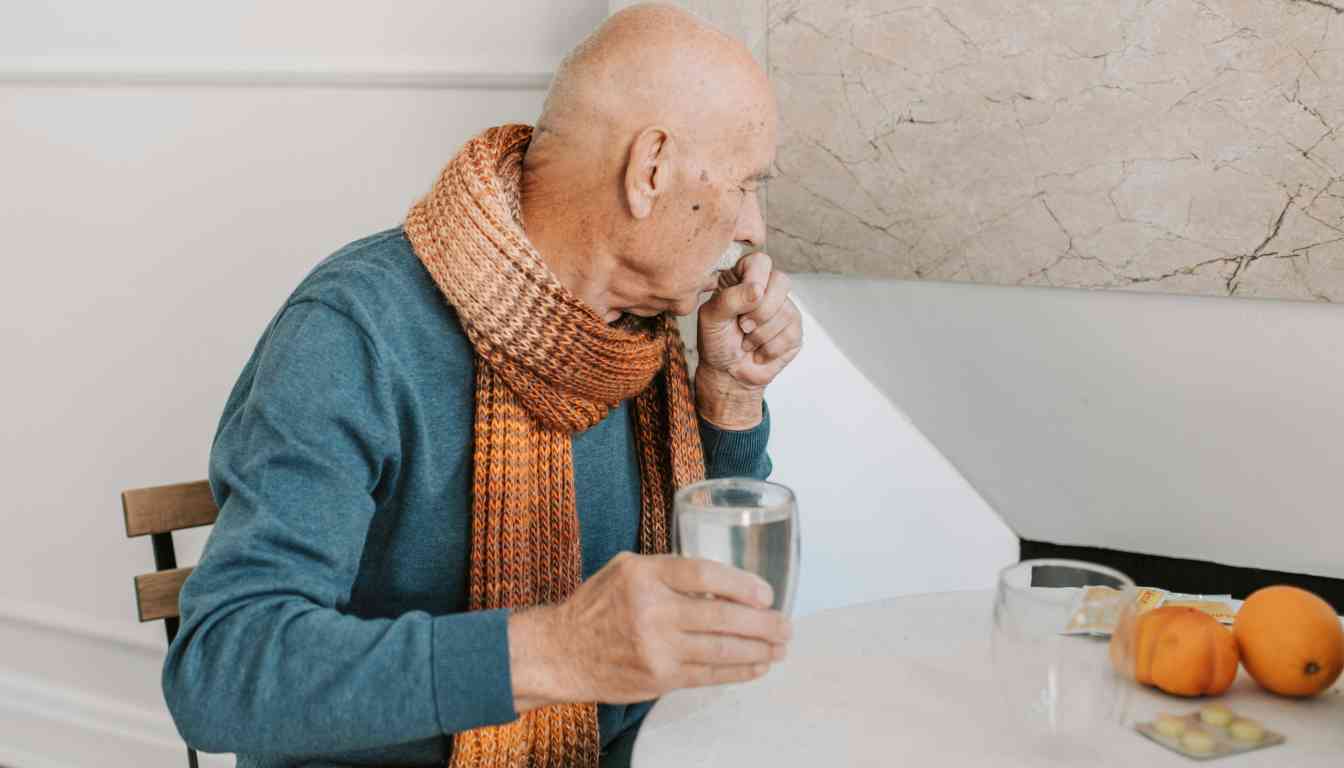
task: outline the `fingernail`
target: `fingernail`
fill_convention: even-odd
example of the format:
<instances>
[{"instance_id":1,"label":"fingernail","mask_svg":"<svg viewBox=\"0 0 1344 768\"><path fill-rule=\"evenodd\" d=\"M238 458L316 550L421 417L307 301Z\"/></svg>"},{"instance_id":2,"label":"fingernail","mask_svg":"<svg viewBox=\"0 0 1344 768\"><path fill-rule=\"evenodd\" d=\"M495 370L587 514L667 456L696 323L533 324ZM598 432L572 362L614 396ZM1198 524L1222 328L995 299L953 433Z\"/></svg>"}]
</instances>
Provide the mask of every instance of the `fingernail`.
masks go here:
<instances>
[{"instance_id":1,"label":"fingernail","mask_svg":"<svg viewBox=\"0 0 1344 768\"><path fill-rule=\"evenodd\" d=\"M739 324L742 332L748 334L755 330L756 324L754 321L748 318L741 319Z\"/></svg>"},{"instance_id":2,"label":"fingernail","mask_svg":"<svg viewBox=\"0 0 1344 768\"><path fill-rule=\"evenodd\" d=\"M773 646L773 659L776 661L780 661L786 658L787 654L787 646L781 644Z\"/></svg>"},{"instance_id":3,"label":"fingernail","mask_svg":"<svg viewBox=\"0 0 1344 768\"><path fill-rule=\"evenodd\" d=\"M754 675L758 677L762 676L766 674L769 668L769 664L757 664L753 666L753 670Z\"/></svg>"},{"instance_id":4,"label":"fingernail","mask_svg":"<svg viewBox=\"0 0 1344 768\"><path fill-rule=\"evenodd\" d=\"M773 590L771 586L765 582L758 583L757 590L758 601L767 606L773 603Z\"/></svg>"}]
</instances>

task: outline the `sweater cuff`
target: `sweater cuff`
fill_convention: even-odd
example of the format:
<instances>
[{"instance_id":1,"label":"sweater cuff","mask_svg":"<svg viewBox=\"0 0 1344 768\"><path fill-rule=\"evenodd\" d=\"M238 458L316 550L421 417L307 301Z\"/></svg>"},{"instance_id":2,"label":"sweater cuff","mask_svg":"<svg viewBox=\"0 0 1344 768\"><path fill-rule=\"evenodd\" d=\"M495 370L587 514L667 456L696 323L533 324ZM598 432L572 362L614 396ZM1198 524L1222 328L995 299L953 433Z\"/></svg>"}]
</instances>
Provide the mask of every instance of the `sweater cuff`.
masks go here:
<instances>
[{"instance_id":1,"label":"sweater cuff","mask_svg":"<svg viewBox=\"0 0 1344 768\"><path fill-rule=\"evenodd\" d=\"M699 429L706 461L706 476L711 479L725 477L752 477L765 480L772 471L772 464L767 452L771 424L768 404L762 402L762 422L751 429L738 431L721 429L703 419L699 419Z\"/></svg>"},{"instance_id":2,"label":"sweater cuff","mask_svg":"<svg viewBox=\"0 0 1344 768\"><path fill-rule=\"evenodd\" d=\"M433 681L438 723L444 734L451 734L478 727L502 724L518 718L514 705L508 644L508 609L497 609L438 616L433 619L432 646Z\"/></svg>"}]
</instances>

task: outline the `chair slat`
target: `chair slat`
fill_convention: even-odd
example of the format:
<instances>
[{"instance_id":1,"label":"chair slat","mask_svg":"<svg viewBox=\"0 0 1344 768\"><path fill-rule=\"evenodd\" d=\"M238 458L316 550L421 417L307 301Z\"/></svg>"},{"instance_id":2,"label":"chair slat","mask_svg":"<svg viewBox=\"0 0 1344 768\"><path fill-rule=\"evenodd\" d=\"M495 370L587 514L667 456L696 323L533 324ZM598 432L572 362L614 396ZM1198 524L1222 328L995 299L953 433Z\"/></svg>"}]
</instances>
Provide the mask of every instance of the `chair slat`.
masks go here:
<instances>
[{"instance_id":1,"label":"chair slat","mask_svg":"<svg viewBox=\"0 0 1344 768\"><path fill-rule=\"evenodd\" d=\"M127 537L134 537L208 525L215 523L218 513L207 480L130 490L122 492L122 499Z\"/></svg>"},{"instance_id":2,"label":"chair slat","mask_svg":"<svg viewBox=\"0 0 1344 768\"><path fill-rule=\"evenodd\" d=\"M186 579L194 569L193 566L144 574L134 578L139 620L143 622L179 616L178 600L180 591Z\"/></svg>"}]
</instances>

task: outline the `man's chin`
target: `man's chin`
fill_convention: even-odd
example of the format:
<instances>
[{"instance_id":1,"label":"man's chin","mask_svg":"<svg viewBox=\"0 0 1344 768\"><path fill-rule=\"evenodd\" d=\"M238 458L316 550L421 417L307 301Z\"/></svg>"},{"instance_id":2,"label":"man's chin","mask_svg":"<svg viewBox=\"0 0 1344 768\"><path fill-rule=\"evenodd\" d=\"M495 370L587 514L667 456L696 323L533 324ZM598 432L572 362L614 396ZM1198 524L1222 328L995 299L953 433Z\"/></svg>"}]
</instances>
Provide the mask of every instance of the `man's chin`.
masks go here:
<instances>
[{"instance_id":1,"label":"man's chin","mask_svg":"<svg viewBox=\"0 0 1344 768\"><path fill-rule=\"evenodd\" d=\"M676 316L683 317L694 314L698 309L701 303L701 296L706 295L702 293L696 293L685 298L671 305L667 311Z\"/></svg>"},{"instance_id":2,"label":"man's chin","mask_svg":"<svg viewBox=\"0 0 1344 768\"><path fill-rule=\"evenodd\" d=\"M623 310L623 314L647 319L656 317L663 314L663 310L650 309L644 308L628 308Z\"/></svg>"},{"instance_id":3,"label":"man's chin","mask_svg":"<svg viewBox=\"0 0 1344 768\"><path fill-rule=\"evenodd\" d=\"M708 295L712 291L700 291L687 295L680 300L662 299L657 300L661 307L628 307L621 310L624 314L645 318L653 318L668 313L678 316L686 316L694 314L699 308L702 298Z\"/></svg>"}]
</instances>

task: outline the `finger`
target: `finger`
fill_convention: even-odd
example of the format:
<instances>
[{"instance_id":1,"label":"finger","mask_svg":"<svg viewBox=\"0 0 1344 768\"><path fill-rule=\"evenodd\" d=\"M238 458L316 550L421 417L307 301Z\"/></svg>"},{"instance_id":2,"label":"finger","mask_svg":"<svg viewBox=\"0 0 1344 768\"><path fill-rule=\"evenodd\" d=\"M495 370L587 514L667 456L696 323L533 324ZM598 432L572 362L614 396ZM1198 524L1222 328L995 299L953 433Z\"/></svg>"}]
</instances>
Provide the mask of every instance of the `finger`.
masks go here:
<instances>
[{"instance_id":1,"label":"finger","mask_svg":"<svg viewBox=\"0 0 1344 768\"><path fill-rule=\"evenodd\" d=\"M773 261L765 252L758 251L744 256L732 270L733 274L738 278L740 284L756 284L764 291L768 284L773 270Z\"/></svg>"},{"instance_id":2,"label":"finger","mask_svg":"<svg viewBox=\"0 0 1344 768\"><path fill-rule=\"evenodd\" d=\"M683 636L681 648L681 659L687 663L709 665L736 665L762 663L768 663L776 660L776 645L762 641L749 639L731 635L702 633L692 633Z\"/></svg>"},{"instance_id":3,"label":"finger","mask_svg":"<svg viewBox=\"0 0 1344 768\"><path fill-rule=\"evenodd\" d=\"M749 664L743 665L722 666L698 665L688 666L684 671L683 687L689 688L742 683L757 679L769 672L770 664Z\"/></svg>"},{"instance_id":4,"label":"finger","mask_svg":"<svg viewBox=\"0 0 1344 768\"><path fill-rule=\"evenodd\" d=\"M772 259L762 251L744 256L720 281L721 288L701 310L702 316L713 321L734 321L739 316L755 309L766 293L772 270Z\"/></svg>"},{"instance_id":5,"label":"finger","mask_svg":"<svg viewBox=\"0 0 1344 768\"><path fill-rule=\"evenodd\" d=\"M801 346L802 340L801 327L796 325L786 328L763 346L756 350L753 356L754 363L762 364L767 363L772 359Z\"/></svg>"},{"instance_id":6,"label":"finger","mask_svg":"<svg viewBox=\"0 0 1344 768\"><path fill-rule=\"evenodd\" d=\"M764 387L770 384L787 365L795 359L801 350L800 346L764 364L757 364L752 359L752 364L741 366L737 376L745 384Z\"/></svg>"},{"instance_id":7,"label":"finger","mask_svg":"<svg viewBox=\"0 0 1344 768\"><path fill-rule=\"evenodd\" d=\"M790 620L779 611L752 607L721 600L686 597L678 611L677 624L685 632L731 635L778 645L786 644L792 637L792 626Z\"/></svg>"},{"instance_id":8,"label":"finger","mask_svg":"<svg viewBox=\"0 0 1344 768\"><path fill-rule=\"evenodd\" d=\"M738 317L756 308L764 295L764 284L743 283L720 289L700 309L701 319L713 322L735 322Z\"/></svg>"},{"instance_id":9,"label":"finger","mask_svg":"<svg viewBox=\"0 0 1344 768\"><path fill-rule=\"evenodd\" d=\"M770 274L765 294L756 307L738 321L744 333L751 333L755 328L765 325L779 314L789 301L789 295L791 288L791 279L787 274L777 271Z\"/></svg>"},{"instance_id":10,"label":"finger","mask_svg":"<svg viewBox=\"0 0 1344 768\"><path fill-rule=\"evenodd\" d=\"M769 606L773 600L773 590L769 584L754 574L720 563L706 559L670 557L659 561L660 575L664 583L675 591L692 595L707 594L728 599L746 605Z\"/></svg>"},{"instance_id":11,"label":"finger","mask_svg":"<svg viewBox=\"0 0 1344 768\"><path fill-rule=\"evenodd\" d=\"M758 327L743 340L743 350L749 352L762 346L785 330L791 325L801 325L801 319L791 303L786 303L782 309L766 322Z\"/></svg>"}]
</instances>

